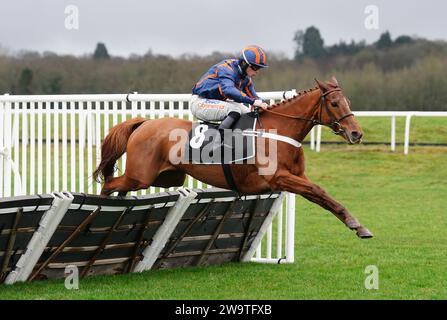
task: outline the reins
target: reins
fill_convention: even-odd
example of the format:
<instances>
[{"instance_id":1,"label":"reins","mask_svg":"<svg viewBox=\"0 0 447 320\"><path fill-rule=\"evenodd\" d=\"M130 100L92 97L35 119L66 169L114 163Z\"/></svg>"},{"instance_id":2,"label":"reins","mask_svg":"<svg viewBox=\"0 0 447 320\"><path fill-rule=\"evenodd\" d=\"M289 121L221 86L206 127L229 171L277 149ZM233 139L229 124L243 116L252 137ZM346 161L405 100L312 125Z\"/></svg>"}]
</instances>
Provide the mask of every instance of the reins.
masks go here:
<instances>
[{"instance_id":1,"label":"reins","mask_svg":"<svg viewBox=\"0 0 447 320\"><path fill-rule=\"evenodd\" d=\"M321 95L318 101L318 110L319 110L317 118L308 119L302 117L284 114L267 109L264 109L263 111L283 117L298 120L304 121L311 122L315 125L328 125L332 129L335 134L339 134L343 132L343 129L341 129L340 122L349 117L355 114L351 113L344 115L338 119L335 116L330 110L326 103L324 103L326 100L326 96L334 92L341 91L340 87L331 90L327 91ZM326 124L322 122L323 106L324 106L328 115L330 119L330 123ZM337 126L337 130L333 127Z\"/></svg>"}]
</instances>

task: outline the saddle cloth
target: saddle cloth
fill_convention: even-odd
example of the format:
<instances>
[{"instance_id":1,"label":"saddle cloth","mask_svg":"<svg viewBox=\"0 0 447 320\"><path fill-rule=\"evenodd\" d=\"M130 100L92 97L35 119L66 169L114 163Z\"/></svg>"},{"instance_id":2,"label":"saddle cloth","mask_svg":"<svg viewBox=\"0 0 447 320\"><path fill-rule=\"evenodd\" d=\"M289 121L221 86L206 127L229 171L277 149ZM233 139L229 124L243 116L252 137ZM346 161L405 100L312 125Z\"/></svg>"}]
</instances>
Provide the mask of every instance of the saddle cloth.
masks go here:
<instances>
[{"instance_id":1,"label":"saddle cloth","mask_svg":"<svg viewBox=\"0 0 447 320\"><path fill-rule=\"evenodd\" d=\"M199 164L243 164L255 156L255 138L253 135L249 136L244 135L244 130L255 131L257 119L252 111L251 113L242 114L239 120L233 126L232 130L225 130L223 137L223 146L217 149L216 146L222 145L221 135L218 129L218 124L207 122L194 122L192 128L189 134L187 145L185 147L185 156L188 163Z\"/></svg>"}]
</instances>

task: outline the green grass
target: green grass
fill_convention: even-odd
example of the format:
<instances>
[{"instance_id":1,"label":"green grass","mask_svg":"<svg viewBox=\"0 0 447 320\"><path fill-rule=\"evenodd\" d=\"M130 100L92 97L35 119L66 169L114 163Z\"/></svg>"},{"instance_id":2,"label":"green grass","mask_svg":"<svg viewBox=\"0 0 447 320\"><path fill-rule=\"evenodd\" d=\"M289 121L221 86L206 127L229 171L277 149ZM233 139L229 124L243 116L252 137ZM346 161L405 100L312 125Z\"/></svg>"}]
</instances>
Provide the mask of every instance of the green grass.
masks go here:
<instances>
[{"instance_id":1,"label":"green grass","mask_svg":"<svg viewBox=\"0 0 447 320\"><path fill-rule=\"evenodd\" d=\"M440 118L432 117L414 117L411 119L410 134L410 144L418 143L447 144L447 118L445 117ZM384 142L389 144L391 140L391 117L356 117L357 120L364 132L363 142ZM405 122L405 117L396 117L396 143L404 144ZM322 141L332 141L330 142L340 141L340 138L332 134L329 128L323 127L322 132Z\"/></svg>"},{"instance_id":2,"label":"green grass","mask_svg":"<svg viewBox=\"0 0 447 320\"><path fill-rule=\"evenodd\" d=\"M343 204L366 226L375 234L375 238L368 240L360 240L328 212L298 196L296 214L295 263L286 265L247 263L242 264L234 263L219 266L168 270L150 271L139 274L94 277L81 280L79 290L65 290L63 280L40 281L32 283L21 283L11 286L0 285L0 298L5 299L447 299L447 183L447 148L413 147L409 155L389 152L386 146L324 146L324 152L318 154L306 148L307 174L314 181L326 189L332 196ZM363 284L367 275L363 272L368 265L376 265L379 270L379 290L366 290Z\"/></svg>"}]
</instances>

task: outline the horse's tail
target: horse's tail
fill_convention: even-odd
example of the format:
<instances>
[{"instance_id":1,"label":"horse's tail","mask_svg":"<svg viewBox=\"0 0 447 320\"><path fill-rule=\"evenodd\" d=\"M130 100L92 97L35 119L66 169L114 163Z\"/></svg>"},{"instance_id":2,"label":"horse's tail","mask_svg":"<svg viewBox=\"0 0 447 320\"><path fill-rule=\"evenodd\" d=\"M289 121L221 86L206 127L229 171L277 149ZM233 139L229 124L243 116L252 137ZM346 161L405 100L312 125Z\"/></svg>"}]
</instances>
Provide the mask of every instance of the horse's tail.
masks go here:
<instances>
[{"instance_id":1,"label":"horse's tail","mask_svg":"<svg viewBox=\"0 0 447 320\"><path fill-rule=\"evenodd\" d=\"M130 136L134 130L147 120L139 117L137 118L130 119L113 127L109 132L102 144L101 151L101 161L97 168L93 173L93 177L97 182L106 181L107 178L113 175L116 161L126 152L127 143Z\"/></svg>"}]
</instances>

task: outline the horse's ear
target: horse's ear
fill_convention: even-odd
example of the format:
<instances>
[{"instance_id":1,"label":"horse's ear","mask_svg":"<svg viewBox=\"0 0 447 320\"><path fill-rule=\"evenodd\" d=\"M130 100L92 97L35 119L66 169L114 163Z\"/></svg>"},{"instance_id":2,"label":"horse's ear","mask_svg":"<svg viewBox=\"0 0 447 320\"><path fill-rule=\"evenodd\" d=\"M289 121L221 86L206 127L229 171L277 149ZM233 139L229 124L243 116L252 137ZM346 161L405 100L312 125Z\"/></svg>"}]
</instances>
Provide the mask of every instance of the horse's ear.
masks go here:
<instances>
[{"instance_id":1,"label":"horse's ear","mask_svg":"<svg viewBox=\"0 0 447 320\"><path fill-rule=\"evenodd\" d=\"M335 76L332 76L331 79L331 83L337 87L339 87L339 84Z\"/></svg>"},{"instance_id":2,"label":"horse's ear","mask_svg":"<svg viewBox=\"0 0 447 320\"><path fill-rule=\"evenodd\" d=\"M324 83L321 82L315 78L315 80L317 84L322 91L323 93L329 90L330 89L328 85Z\"/></svg>"}]
</instances>

